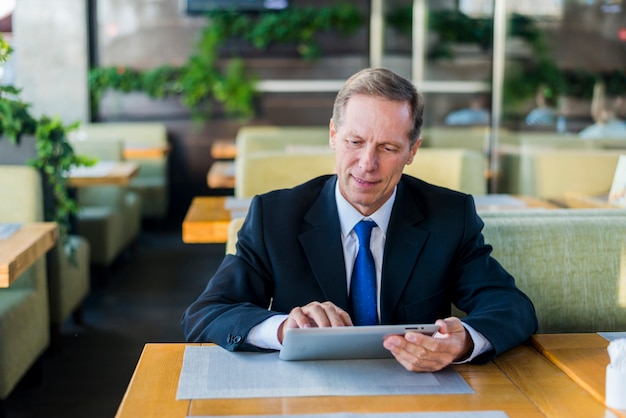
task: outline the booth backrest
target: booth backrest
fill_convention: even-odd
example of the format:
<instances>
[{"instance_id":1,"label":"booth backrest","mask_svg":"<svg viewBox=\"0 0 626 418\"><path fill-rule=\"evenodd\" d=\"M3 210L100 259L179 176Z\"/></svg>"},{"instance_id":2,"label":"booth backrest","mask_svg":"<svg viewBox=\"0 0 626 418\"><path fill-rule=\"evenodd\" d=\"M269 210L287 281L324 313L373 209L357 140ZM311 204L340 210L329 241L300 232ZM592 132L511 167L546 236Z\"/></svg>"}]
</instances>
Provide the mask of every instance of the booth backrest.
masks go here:
<instances>
[{"instance_id":1,"label":"booth backrest","mask_svg":"<svg viewBox=\"0 0 626 418\"><path fill-rule=\"evenodd\" d=\"M590 149L594 148L592 142L578 137L574 135L567 135L554 133L536 132L523 132L518 134L519 142L521 150L548 149Z\"/></svg>"},{"instance_id":2,"label":"booth backrest","mask_svg":"<svg viewBox=\"0 0 626 418\"><path fill-rule=\"evenodd\" d=\"M167 216L169 204L169 148L166 125L159 122L106 122L104 123L88 123L81 125L77 131L71 133L70 139L79 154L92 155L99 155L101 159L113 159L113 156L108 157L103 150L96 149L104 142L120 142L126 160L134 162L140 166L138 174L133 178L130 184L130 189L138 194L142 200L141 213L144 218L161 219ZM148 156L136 155L142 151L156 149L155 153Z\"/></svg>"},{"instance_id":3,"label":"booth backrest","mask_svg":"<svg viewBox=\"0 0 626 418\"><path fill-rule=\"evenodd\" d=\"M468 149L438 148L419 148L413 163L405 167L403 172L433 184L475 195L484 195L487 191L486 173L487 165L485 157L480 152Z\"/></svg>"},{"instance_id":4,"label":"booth backrest","mask_svg":"<svg viewBox=\"0 0 626 418\"><path fill-rule=\"evenodd\" d=\"M320 150L296 151L292 152L276 151L263 151L248 153L242 155L238 154L235 163L236 170L235 179L235 196L240 197L249 197L277 189L292 187L318 176L335 173L335 156L334 151L327 147Z\"/></svg>"},{"instance_id":5,"label":"booth backrest","mask_svg":"<svg viewBox=\"0 0 626 418\"><path fill-rule=\"evenodd\" d=\"M486 153L489 148L491 139L491 129L488 127L458 127L441 126L437 127L424 127L422 131L422 147L427 148L455 148L470 149L482 153ZM505 129L499 129L497 141L499 145L518 145L518 137L512 132Z\"/></svg>"},{"instance_id":6,"label":"booth backrest","mask_svg":"<svg viewBox=\"0 0 626 418\"><path fill-rule=\"evenodd\" d=\"M520 147L536 149L541 148L546 149L596 149L600 150L605 149L619 149L626 150L626 138L583 138L574 134L562 134L547 132L520 132L516 133Z\"/></svg>"},{"instance_id":7,"label":"booth backrest","mask_svg":"<svg viewBox=\"0 0 626 418\"><path fill-rule=\"evenodd\" d=\"M520 154L519 193L523 195L538 197L543 199L564 200L566 194L574 192L590 195L599 195L608 194L612 183L620 152L606 150L540 149L524 151Z\"/></svg>"},{"instance_id":8,"label":"booth backrest","mask_svg":"<svg viewBox=\"0 0 626 418\"><path fill-rule=\"evenodd\" d=\"M26 222L38 222L43 221L43 199L41 179L40 174L32 167L21 165L2 165L0 168L0 198L3 202L0 205L0 222L13 222L17 223Z\"/></svg>"},{"instance_id":9,"label":"booth backrest","mask_svg":"<svg viewBox=\"0 0 626 418\"><path fill-rule=\"evenodd\" d=\"M122 140L125 146L133 148L156 146L167 146L167 130L164 124L156 122L104 122L102 123L89 123L81 124L77 130L70 135L73 141L116 138Z\"/></svg>"},{"instance_id":10,"label":"booth backrest","mask_svg":"<svg viewBox=\"0 0 626 418\"><path fill-rule=\"evenodd\" d=\"M290 145L300 146L304 145L327 146L329 142L329 131L328 126L304 126L300 127L296 126L246 126L239 129L236 138L236 147L238 156L254 152L276 150L284 150Z\"/></svg>"},{"instance_id":11,"label":"booth backrest","mask_svg":"<svg viewBox=\"0 0 626 418\"><path fill-rule=\"evenodd\" d=\"M40 257L7 288L0 289L0 400L5 399L12 391L19 381L45 350L50 341L49 324L48 293L45 257ZM43 198L40 174L31 166L0 165L0 222L15 223L38 222L43 220Z\"/></svg>"},{"instance_id":12,"label":"booth backrest","mask_svg":"<svg viewBox=\"0 0 626 418\"><path fill-rule=\"evenodd\" d=\"M88 140L81 140L71 141L75 152L79 155L95 159L99 162L114 161L119 161L123 160L123 141L115 138L105 139L97 139L93 138ZM124 201L127 187L113 186L105 185L107 186L100 186L82 187L77 189L77 196L79 204L83 206L107 206L120 208L124 208Z\"/></svg>"},{"instance_id":13,"label":"booth backrest","mask_svg":"<svg viewBox=\"0 0 626 418\"><path fill-rule=\"evenodd\" d=\"M229 225L228 234L226 245L226 254L236 254L237 235L245 219L246 218L235 218L230 221Z\"/></svg>"},{"instance_id":14,"label":"booth backrest","mask_svg":"<svg viewBox=\"0 0 626 418\"><path fill-rule=\"evenodd\" d=\"M603 210L565 209L540 211L492 212L482 215L485 222L484 235L486 242L493 246L493 256L516 278L516 283L533 301L539 321L539 333L555 333L621 331L626 329L626 230L626 210L609 210L603 215ZM236 254L237 233L243 222L242 217L231 221L226 249L227 254Z\"/></svg>"},{"instance_id":15,"label":"booth backrest","mask_svg":"<svg viewBox=\"0 0 626 418\"><path fill-rule=\"evenodd\" d=\"M123 149L124 145L123 140L116 138L102 139L104 138L92 138L88 140L71 140L70 142L76 154L96 159L99 161L123 161Z\"/></svg>"},{"instance_id":16,"label":"booth backrest","mask_svg":"<svg viewBox=\"0 0 626 418\"><path fill-rule=\"evenodd\" d=\"M489 141L489 127L424 127L422 131L422 146L425 148L457 148L470 149L481 152L487 149Z\"/></svg>"},{"instance_id":17,"label":"booth backrest","mask_svg":"<svg viewBox=\"0 0 626 418\"><path fill-rule=\"evenodd\" d=\"M592 215L573 212L565 216L553 215L523 216L509 215L485 217L484 239L494 247L493 255L516 279L516 283L534 302L538 317L540 333L620 331L626 330L626 272L623 265L626 260L626 216L612 216Z\"/></svg>"},{"instance_id":18,"label":"booth backrest","mask_svg":"<svg viewBox=\"0 0 626 418\"><path fill-rule=\"evenodd\" d=\"M235 196L240 197L249 197L275 189L292 187L320 175L335 173L335 152L326 146L294 147L284 151L278 150L238 154L235 164ZM486 161L482 154L468 149L439 149L426 148L418 150L414 162L403 169L405 173L437 185L472 194L481 195L486 193Z\"/></svg>"}]
</instances>

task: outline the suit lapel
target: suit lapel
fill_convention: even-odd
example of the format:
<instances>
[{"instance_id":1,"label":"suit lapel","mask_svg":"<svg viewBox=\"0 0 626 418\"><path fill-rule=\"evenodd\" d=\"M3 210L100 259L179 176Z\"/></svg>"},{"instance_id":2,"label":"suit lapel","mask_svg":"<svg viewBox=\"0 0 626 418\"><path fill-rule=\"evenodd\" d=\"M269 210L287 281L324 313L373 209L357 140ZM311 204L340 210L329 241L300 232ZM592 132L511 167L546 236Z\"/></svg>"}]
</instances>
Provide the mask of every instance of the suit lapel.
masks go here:
<instances>
[{"instance_id":1,"label":"suit lapel","mask_svg":"<svg viewBox=\"0 0 626 418\"><path fill-rule=\"evenodd\" d=\"M323 291L327 300L331 301L344 310L348 310L348 302L345 267L345 263L343 255L343 248L340 235L340 227L334 193L335 189L336 177L332 177L325 185L319 197L305 215L304 219L311 227L300 235L299 240L303 247L311 269L315 277Z\"/></svg>"},{"instance_id":2,"label":"suit lapel","mask_svg":"<svg viewBox=\"0 0 626 418\"><path fill-rule=\"evenodd\" d=\"M428 236L428 232L416 226L424 217L414 197L409 195L401 180L398 186L396 201L393 208L387 232L382 275L381 295L380 299L381 309L381 323L388 323L396 306L402 295L407 282L411 276L416 262Z\"/></svg>"}]
</instances>

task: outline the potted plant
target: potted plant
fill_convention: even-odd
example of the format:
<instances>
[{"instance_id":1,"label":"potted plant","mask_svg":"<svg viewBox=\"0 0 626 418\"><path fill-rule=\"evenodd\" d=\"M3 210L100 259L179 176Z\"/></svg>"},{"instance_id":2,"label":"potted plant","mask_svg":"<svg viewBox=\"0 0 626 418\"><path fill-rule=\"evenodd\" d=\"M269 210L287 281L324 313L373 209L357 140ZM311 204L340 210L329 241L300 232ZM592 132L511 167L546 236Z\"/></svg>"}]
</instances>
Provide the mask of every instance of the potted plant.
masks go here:
<instances>
[{"instance_id":1,"label":"potted plant","mask_svg":"<svg viewBox=\"0 0 626 418\"><path fill-rule=\"evenodd\" d=\"M21 164L26 163L40 170L44 182L45 220L57 222L59 226L59 238L61 243L66 244L71 214L75 214L79 208L72 197L66 181L67 174L71 167L94 164L90 158L77 156L67 138L68 132L77 127L78 123L66 127L59 119L46 116L35 118L29 111L29 105L20 99L20 90L11 85L0 85L0 164ZM0 33L0 66L9 59L12 50Z\"/></svg>"},{"instance_id":2,"label":"potted plant","mask_svg":"<svg viewBox=\"0 0 626 418\"><path fill-rule=\"evenodd\" d=\"M336 30L342 34L350 34L363 25L364 17L353 4L337 4L323 7L292 7L276 12L260 13L254 16L222 10L214 11L207 14L208 23L202 32L195 51L182 67L164 66L145 71L124 67L99 67L91 69L89 76L89 84L92 97L92 114L97 114L99 101L105 91L109 89L126 93L136 91L157 99L172 95L178 95L183 105L190 109L193 115L202 118L211 113L211 103L220 105L226 115L247 118L254 116L254 105L257 77L246 69L244 60L238 56L238 47L251 46L259 52L275 45L291 45L299 56L305 59L315 59L322 53L314 37L320 32ZM227 52L224 48L228 40L234 41Z\"/></svg>"}]
</instances>

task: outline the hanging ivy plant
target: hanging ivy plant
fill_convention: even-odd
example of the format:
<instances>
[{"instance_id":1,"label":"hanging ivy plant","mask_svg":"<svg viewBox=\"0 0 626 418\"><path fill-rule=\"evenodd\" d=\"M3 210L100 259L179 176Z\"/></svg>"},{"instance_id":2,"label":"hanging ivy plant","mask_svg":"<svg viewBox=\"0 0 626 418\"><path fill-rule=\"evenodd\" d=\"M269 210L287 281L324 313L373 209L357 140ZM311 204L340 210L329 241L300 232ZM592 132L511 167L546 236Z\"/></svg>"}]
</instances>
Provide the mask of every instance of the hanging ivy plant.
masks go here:
<instances>
[{"instance_id":1,"label":"hanging ivy plant","mask_svg":"<svg viewBox=\"0 0 626 418\"><path fill-rule=\"evenodd\" d=\"M348 4L340 4L332 6L315 8L311 7L291 7L277 12L263 13L256 16L226 11L215 11L208 15L211 23L208 30L217 32L220 42L228 38L241 38L260 50L265 50L273 45L285 45L294 44L298 53L305 59L314 59L319 57L322 52L315 37L318 33L334 30L345 36L352 34L363 25L364 19L362 15L354 5Z\"/></svg>"},{"instance_id":2,"label":"hanging ivy plant","mask_svg":"<svg viewBox=\"0 0 626 418\"><path fill-rule=\"evenodd\" d=\"M248 118L254 116L254 102L257 78L246 70L244 61L236 56L238 51L231 51L235 56L223 70L218 67L218 60L222 47L228 39L240 39L262 51L273 45L294 44L297 51L303 59L314 59L320 56L321 50L315 39L316 34L325 31L336 30L343 35L349 35L363 25L364 18L355 6L350 4L338 4L320 8L306 7L300 8L293 6L283 10L252 15L223 11L213 11L207 14L208 24L202 32L195 51L182 67L164 66L152 70L140 71L125 67L98 67L90 70L89 83L92 100L92 113L97 115L97 107L103 93L109 89L126 93L136 91L157 99L172 95L180 95L182 103L192 111L195 116L205 116L211 112L212 101L221 104L228 115Z\"/></svg>"},{"instance_id":3,"label":"hanging ivy plant","mask_svg":"<svg viewBox=\"0 0 626 418\"><path fill-rule=\"evenodd\" d=\"M70 216L78 212L77 202L70 195L67 184L67 173L72 167L88 165L92 165L94 161L85 157L77 156L67 139L68 132L79 125L66 126L59 120L43 116L39 118L33 117L29 111L29 105L20 99L20 90L10 85L1 85L0 90L0 140L7 140L17 146L20 145L22 137L26 135L35 135L36 157L28 162L31 166L39 169L52 191L53 196L52 213L46 213L46 220L57 222L59 229L59 241L63 244L67 244L67 233L69 229ZM0 33L0 64L7 61L12 51Z\"/></svg>"}]
</instances>

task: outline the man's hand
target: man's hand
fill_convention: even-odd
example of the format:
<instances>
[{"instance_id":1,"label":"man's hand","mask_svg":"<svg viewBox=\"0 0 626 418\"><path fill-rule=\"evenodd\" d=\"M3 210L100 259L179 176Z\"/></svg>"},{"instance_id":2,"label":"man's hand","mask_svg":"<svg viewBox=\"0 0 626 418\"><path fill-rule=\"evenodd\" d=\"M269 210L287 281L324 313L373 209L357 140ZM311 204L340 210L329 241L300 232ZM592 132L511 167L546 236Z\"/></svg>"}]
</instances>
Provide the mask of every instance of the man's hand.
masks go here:
<instances>
[{"instance_id":1,"label":"man's hand","mask_svg":"<svg viewBox=\"0 0 626 418\"><path fill-rule=\"evenodd\" d=\"M473 341L460 320L454 317L443 320L437 320L436 324L440 325L440 330L434 336L430 336L416 332L407 332L404 336L394 335L386 337L384 341L384 347L389 350L400 364L410 371L423 372L431 372L440 370L453 362L462 360L470 354L473 348Z\"/></svg>"},{"instance_id":2,"label":"man's hand","mask_svg":"<svg viewBox=\"0 0 626 418\"><path fill-rule=\"evenodd\" d=\"M297 307L292 309L288 317L280 326L278 330L278 338L281 344L283 342L285 331L290 328L328 327L352 326L353 325L349 314L329 301L321 303L319 302L312 302L302 307Z\"/></svg>"}]
</instances>

